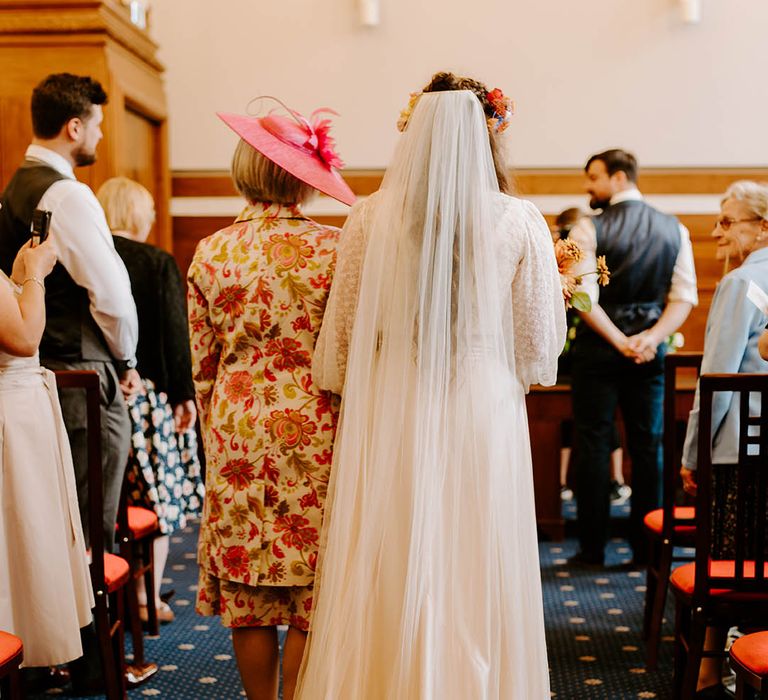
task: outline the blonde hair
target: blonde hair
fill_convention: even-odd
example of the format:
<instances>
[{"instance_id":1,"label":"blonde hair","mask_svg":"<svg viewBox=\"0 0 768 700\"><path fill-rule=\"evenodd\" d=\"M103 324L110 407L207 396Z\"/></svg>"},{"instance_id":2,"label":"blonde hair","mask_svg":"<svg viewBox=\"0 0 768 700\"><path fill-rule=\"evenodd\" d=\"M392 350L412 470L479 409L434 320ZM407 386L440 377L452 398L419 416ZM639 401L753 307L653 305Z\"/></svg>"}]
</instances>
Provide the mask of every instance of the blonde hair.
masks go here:
<instances>
[{"instance_id":1,"label":"blonde hair","mask_svg":"<svg viewBox=\"0 0 768 700\"><path fill-rule=\"evenodd\" d=\"M104 182L97 192L97 197L105 213L108 225L112 231L125 231L135 235L139 234L152 225L155 219L155 212L154 203L151 193L141 184L125 177L115 177Z\"/></svg>"},{"instance_id":2,"label":"blonde hair","mask_svg":"<svg viewBox=\"0 0 768 700\"><path fill-rule=\"evenodd\" d=\"M733 183L729 186L724 195L722 201L732 198L745 204L754 215L763 219L768 220L768 182L758 182L746 180L741 180Z\"/></svg>"},{"instance_id":3,"label":"blonde hair","mask_svg":"<svg viewBox=\"0 0 768 700\"><path fill-rule=\"evenodd\" d=\"M303 204L315 193L315 189L286 171L241 139L234 152L231 169L232 180L239 193L251 203L262 202L270 202L280 204Z\"/></svg>"}]
</instances>

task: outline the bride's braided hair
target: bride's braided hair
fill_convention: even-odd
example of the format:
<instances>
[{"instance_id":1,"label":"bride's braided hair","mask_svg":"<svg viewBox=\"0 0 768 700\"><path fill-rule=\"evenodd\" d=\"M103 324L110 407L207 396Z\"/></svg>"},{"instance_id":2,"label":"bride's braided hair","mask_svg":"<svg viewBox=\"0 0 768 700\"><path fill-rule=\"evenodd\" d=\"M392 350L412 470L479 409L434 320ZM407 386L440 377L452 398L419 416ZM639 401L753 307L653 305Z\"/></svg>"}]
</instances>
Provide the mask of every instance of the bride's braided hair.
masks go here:
<instances>
[{"instance_id":1,"label":"bride's braided hair","mask_svg":"<svg viewBox=\"0 0 768 700\"><path fill-rule=\"evenodd\" d=\"M422 92L426 93L433 92L467 90L472 92L480 102L487 119L493 119L495 111L488 99L489 88L480 81L470 78L456 75L450 72L439 72L434 74L431 80ZM489 128L488 133L495 170L500 190L506 193L511 193L513 188L511 179L505 164L502 150L497 135L493 129Z\"/></svg>"}]
</instances>

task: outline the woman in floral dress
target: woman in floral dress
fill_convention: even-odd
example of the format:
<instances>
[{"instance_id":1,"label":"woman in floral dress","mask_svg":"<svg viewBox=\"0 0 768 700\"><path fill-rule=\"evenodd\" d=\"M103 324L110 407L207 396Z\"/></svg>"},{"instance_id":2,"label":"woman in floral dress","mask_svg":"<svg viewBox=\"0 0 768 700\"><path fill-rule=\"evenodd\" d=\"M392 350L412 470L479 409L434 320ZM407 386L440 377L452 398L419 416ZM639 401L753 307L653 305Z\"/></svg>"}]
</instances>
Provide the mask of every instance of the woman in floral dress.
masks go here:
<instances>
[{"instance_id":1,"label":"woman in floral dress","mask_svg":"<svg viewBox=\"0 0 768 700\"><path fill-rule=\"evenodd\" d=\"M201 241L189 271L189 313L194 379L207 463L206 495L198 552L200 575L197 610L202 615L220 615L224 625L233 628L233 645L248 698L277 698L279 654L276 625L289 625L283 660L283 698L292 698L309 623L320 529L331 461L338 406L331 394L319 390L311 377L311 359L326 304L339 232L304 217L298 207L317 189L349 205L355 197L334 169L341 165L328 134L329 122L312 117L312 124L293 111L285 117L272 114L263 118L219 115L241 137L232 164L233 181L249 204L232 225Z\"/></svg>"}]
</instances>

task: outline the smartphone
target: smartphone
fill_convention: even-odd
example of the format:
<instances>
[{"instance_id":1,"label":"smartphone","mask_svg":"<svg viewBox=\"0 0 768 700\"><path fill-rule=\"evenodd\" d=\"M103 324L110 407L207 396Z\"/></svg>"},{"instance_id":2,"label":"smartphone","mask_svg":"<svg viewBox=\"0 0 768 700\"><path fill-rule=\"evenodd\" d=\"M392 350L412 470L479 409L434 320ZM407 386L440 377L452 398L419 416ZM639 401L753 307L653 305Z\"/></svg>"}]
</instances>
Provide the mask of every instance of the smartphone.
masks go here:
<instances>
[{"instance_id":1,"label":"smartphone","mask_svg":"<svg viewBox=\"0 0 768 700\"><path fill-rule=\"evenodd\" d=\"M47 239L49 231L52 212L47 210L34 209L30 229L31 233L32 247L37 246Z\"/></svg>"}]
</instances>

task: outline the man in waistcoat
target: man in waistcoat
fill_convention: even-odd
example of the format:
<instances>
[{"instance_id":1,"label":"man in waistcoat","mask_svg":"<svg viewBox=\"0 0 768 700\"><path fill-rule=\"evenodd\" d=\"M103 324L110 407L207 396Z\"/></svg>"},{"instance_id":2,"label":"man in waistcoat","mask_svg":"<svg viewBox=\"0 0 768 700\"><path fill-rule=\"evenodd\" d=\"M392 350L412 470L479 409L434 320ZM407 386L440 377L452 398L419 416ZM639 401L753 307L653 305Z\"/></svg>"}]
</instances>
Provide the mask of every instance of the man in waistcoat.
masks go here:
<instances>
[{"instance_id":1,"label":"man in waistcoat","mask_svg":"<svg viewBox=\"0 0 768 700\"><path fill-rule=\"evenodd\" d=\"M602 213L579 221L569 236L580 245L585 256L575 272L584 273L596 270L596 256L605 256L611 275L610 284L598 292L595 275L584 276L583 287L592 300L592 311L583 314L572 349L572 391L576 446L576 479L580 551L568 561L573 565L602 566L609 532L611 431L617 408L621 411L632 465L632 490L629 539L637 566L644 564L647 556L643 527L644 514L660 506L662 451L663 362L667 338L681 326L698 300L692 248L688 232L675 217L661 213L645 202L637 187L637 162L633 155L617 148L592 156L585 167L590 206Z\"/></svg>"}]
</instances>

